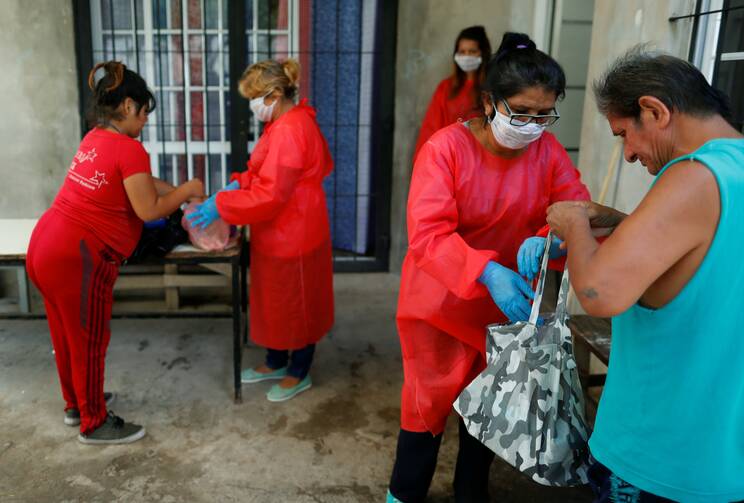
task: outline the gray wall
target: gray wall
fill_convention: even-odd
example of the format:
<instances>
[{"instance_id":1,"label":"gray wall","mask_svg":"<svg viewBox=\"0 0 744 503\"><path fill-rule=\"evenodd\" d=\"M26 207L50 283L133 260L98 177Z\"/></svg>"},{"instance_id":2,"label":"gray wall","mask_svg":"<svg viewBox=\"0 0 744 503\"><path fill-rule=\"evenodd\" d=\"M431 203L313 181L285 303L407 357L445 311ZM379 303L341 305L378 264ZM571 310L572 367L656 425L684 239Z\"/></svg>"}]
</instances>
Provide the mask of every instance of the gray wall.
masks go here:
<instances>
[{"instance_id":1,"label":"gray wall","mask_svg":"<svg viewBox=\"0 0 744 503\"><path fill-rule=\"evenodd\" d=\"M72 5L70 0L2 0L2 14L0 21L0 106L4 116L0 124L0 137L3 147L0 151L0 177L3 187L0 191L0 218L38 218L53 199L80 140L80 129Z\"/></svg>"},{"instance_id":2,"label":"gray wall","mask_svg":"<svg viewBox=\"0 0 744 503\"><path fill-rule=\"evenodd\" d=\"M0 123L0 178L2 185L0 192L0 218L37 218L48 207L56 193L80 139L80 129L72 5L70 0L2 0L2 14L0 21L0 106L4 116ZM15 272L0 269L0 295L16 296Z\"/></svg>"},{"instance_id":3,"label":"gray wall","mask_svg":"<svg viewBox=\"0 0 744 503\"><path fill-rule=\"evenodd\" d=\"M610 62L637 43L648 42L654 47L687 60L693 21L688 19L669 23L668 18L673 15L686 14L694 11L695 0L628 0L621 2L613 0L596 0L595 5L587 88L591 89L591 84L607 67ZM583 177L594 197L598 196L607 170L615 140L604 117L598 113L592 92L586 93L582 126L579 165ZM606 204L613 203L612 196L617 193L615 207L626 212L632 211L648 190L652 178L640 163L629 164L622 162L618 187L612 182L609 188Z\"/></svg>"},{"instance_id":4,"label":"gray wall","mask_svg":"<svg viewBox=\"0 0 744 503\"><path fill-rule=\"evenodd\" d=\"M494 50L497 48L505 31L520 31L532 35L534 30L536 1L484 0L465 0L454 3L450 0L400 0L399 5L396 74L395 131L392 187L390 271L399 272L407 245L405 215L412 156L420 124L433 92L439 82L451 72L451 57L455 39L462 28L478 24L485 26Z\"/></svg>"}]
</instances>

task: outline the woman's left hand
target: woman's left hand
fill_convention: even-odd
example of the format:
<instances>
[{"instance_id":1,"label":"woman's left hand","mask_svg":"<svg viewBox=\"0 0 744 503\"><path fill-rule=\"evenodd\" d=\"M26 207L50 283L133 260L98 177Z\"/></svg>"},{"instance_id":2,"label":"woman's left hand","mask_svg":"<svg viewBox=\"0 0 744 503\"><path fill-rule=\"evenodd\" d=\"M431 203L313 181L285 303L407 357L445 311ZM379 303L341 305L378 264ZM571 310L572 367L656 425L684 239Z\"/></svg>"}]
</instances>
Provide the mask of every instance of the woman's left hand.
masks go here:
<instances>
[{"instance_id":1,"label":"woman's left hand","mask_svg":"<svg viewBox=\"0 0 744 503\"><path fill-rule=\"evenodd\" d=\"M518 273L531 281L536 277L541 267L541 262L544 254L546 238L535 236L526 239L519 248L517 256ZM565 254L561 246L563 242L554 235L552 239L549 254L549 259L557 259Z\"/></svg>"},{"instance_id":2,"label":"woman's left hand","mask_svg":"<svg viewBox=\"0 0 744 503\"><path fill-rule=\"evenodd\" d=\"M204 229L220 218L216 205L216 194L213 195L201 204L197 206L195 211L185 217L191 222L192 226Z\"/></svg>"},{"instance_id":3,"label":"woman's left hand","mask_svg":"<svg viewBox=\"0 0 744 503\"><path fill-rule=\"evenodd\" d=\"M584 224L589 226L588 201L560 201L550 206L547 211L547 221L551 229L560 239L565 241L566 236L572 227L578 224Z\"/></svg>"}]
</instances>

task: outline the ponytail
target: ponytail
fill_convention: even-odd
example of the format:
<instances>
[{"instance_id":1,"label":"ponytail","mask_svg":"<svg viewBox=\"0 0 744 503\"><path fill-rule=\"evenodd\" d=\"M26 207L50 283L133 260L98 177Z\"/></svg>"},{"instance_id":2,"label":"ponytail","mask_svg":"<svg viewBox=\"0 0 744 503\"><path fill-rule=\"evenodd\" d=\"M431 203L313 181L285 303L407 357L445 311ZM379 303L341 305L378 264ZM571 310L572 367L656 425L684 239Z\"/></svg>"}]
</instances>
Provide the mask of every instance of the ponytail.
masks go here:
<instances>
[{"instance_id":1,"label":"ponytail","mask_svg":"<svg viewBox=\"0 0 744 503\"><path fill-rule=\"evenodd\" d=\"M281 63L275 60L264 60L253 64L246 69L240 79L238 85L239 92L244 97L249 99L252 97L263 96L279 88L286 98L293 99L297 93L299 83L300 67L299 63L293 59L288 59Z\"/></svg>"},{"instance_id":2,"label":"ponytail","mask_svg":"<svg viewBox=\"0 0 744 503\"><path fill-rule=\"evenodd\" d=\"M300 70L300 65L296 60L292 59L288 59L282 63L282 68L284 73L287 77L289 81L289 86L292 87L297 88L299 84Z\"/></svg>"},{"instance_id":3,"label":"ponytail","mask_svg":"<svg viewBox=\"0 0 744 503\"><path fill-rule=\"evenodd\" d=\"M537 49L535 44L526 34L507 32L503 37L501 44L488 65L486 80L484 90L491 94L495 99L507 99L530 87L538 86L555 94L556 99L564 98L566 81L565 74L562 68L552 57Z\"/></svg>"},{"instance_id":4,"label":"ponytail","mask_svg":"<svg viewBox=\"0 0 744 503\"><path fill-rule=\"evenodd\" d=\"M95 74L100 68L104 68L106 75L99 82L108 81L104 90L104 92L110 92L120 86L124 78L124 72L127 67L120 62L114 60L96 64L89 74L88 79L88 84L90 89L95 92L96 88L94 81Z\"/></svg>"},{"instance_id":5,"label":"ponytail","mask_svg":"<svg viewBox=\"0 0 744 503\"><path fill-rule=\"evenodd\" d=\"M128 98L132 99L136 104L138 113L145 106L148 114L156 108L155 98L140 75L128 69L120 61L108 61L94 65L88 76L88 85L92 92L92 99L88 115L88 122L91 127L107 124L112 120L120 120L124 117L120 109L121 104ZM102 68L105 74L96 82L95 76Z\"/></svg>"}]
</instances>

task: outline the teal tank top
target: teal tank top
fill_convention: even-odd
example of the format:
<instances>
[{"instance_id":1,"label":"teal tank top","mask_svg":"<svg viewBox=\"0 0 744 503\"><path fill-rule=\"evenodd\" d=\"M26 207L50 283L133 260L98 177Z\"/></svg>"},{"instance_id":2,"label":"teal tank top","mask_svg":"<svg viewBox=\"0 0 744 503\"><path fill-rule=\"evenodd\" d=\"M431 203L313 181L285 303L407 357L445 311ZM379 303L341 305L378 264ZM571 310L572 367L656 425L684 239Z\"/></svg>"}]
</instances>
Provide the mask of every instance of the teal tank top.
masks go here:
<instances>
[{"instance_id":1,"label":"teal tank top","mask_svg":"<svg viewBox=\"0 0 744 503\"><path fill-rule=\"evenodd\" d=\"M645 491L680 502L726 502L744 500L744 222L744 140L711 140L691 154L670 161L660 172L659 176L681 160L692 159L706 166L716 178L720 194L721 209L718 227L706 256L691 280L673 300L662 308L651 310L637 304L612 320L612 339L609 371L599 407L594 431L589 443L593 456L624 480Z\"/></svg>"}]
</instances>

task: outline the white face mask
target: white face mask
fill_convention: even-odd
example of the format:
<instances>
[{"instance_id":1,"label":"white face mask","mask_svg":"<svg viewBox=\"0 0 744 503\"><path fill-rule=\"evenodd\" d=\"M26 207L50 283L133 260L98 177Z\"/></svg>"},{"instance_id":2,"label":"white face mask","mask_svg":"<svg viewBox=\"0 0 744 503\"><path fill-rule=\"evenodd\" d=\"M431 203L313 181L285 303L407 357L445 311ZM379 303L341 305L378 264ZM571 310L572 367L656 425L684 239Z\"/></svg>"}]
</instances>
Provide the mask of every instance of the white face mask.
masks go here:
<instances>
[{"instance_id":1,"label":"white face mask","mask_svg":"<svg viewBox=\"0 0 744 503\"><path fill-rule=\"evenodd\" d=\"M469 72L477 70L480 66L482 62L482 58L479 56L474 56L459 54L455 54L454 59L456 63L463 72Z\"/></svg>"},{"instance_id":2,"label":"white face mask","mask_svg":"<svg viewBox=\"0 0 744 503\"><path fill-rule=\"evenodd\" d=\"M265 105L264 98L268 96L271 92L263 96L255 98L250 100L250 108L253 113L259 121L268 122L272 120L273 111L278 99L274 100L271 105Z\"/></svg>"},{"instance_id":3,"label":"white face mask","mask_svg":"<svg viewBox=\"0 0 744 503\"><path fill-rule=\"evenodd\" d=\"M533 123L529 123L522 126L515 126L510 123L510 117L499 112L494 104L495 117L489 120L492 132L494 137L499 144L507 148L517 150L525 147L531 143L539 139L545 129L544 125Z\"/></svg>"}]
</instances>

